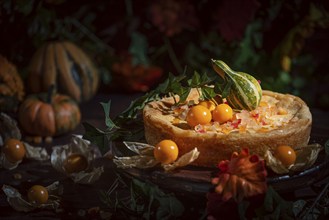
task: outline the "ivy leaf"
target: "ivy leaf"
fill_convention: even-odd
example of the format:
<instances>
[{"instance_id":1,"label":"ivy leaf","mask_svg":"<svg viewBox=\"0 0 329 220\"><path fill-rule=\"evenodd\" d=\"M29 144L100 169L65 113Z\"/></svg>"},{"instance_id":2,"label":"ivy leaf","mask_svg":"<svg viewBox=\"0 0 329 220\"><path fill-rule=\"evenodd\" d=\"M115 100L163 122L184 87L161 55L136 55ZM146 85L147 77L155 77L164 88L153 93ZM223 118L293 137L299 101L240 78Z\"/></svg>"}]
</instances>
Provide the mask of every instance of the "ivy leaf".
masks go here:
<instances>
[{"instance_id":1,"label":"ivy leaf","mask_svg":"<svg viewBox=\"0 0 329 220\"><path fill-rule=\"evenodd\" d=\"M202 93L202 97L200 98L209 100L216 96L216 94L214 90L214 88L210 87L202 87L201 89Z\"/></svg>"},{"instance_id":2,"label":"ivy leaf","mask_svg":"<svg viewBox=\"0 0 329 220\"><path fill-rule=\"evenodd\" d=\"M201 75L200 86L203 87L201 86L206 86L210 84L215 81L216 78L214 77L210 77L205 73Z\"/></svg>"},{"instance_id":3,"label":"ivy leaf","mask_svg":"<svg viewBox=\"0 0 329 220\"><path fill-rule=\"evenodd\" d=\"M113 130L112 129L117 127L113 121L111 119L109 115L110 115L110 112L111 100L109 100L108 103L105 103L101 102L100 104L102 105L105 115L105 123L109 130Z\"/></svg>"},{"instance_id":4,"label":"ivy leaf","mask_svg":"<svg viewBox=\"0 0 329 220\"><path fill-rule=\"evenodd\" d=\"M189 88L185 88L181 87L181 90L178 94L180 98L179 103L184 103L186 100L191 90L191 88L187 87Z\"/></svg>"},{"instance_id":5,"label":"ivy leaf","mask_svg":"<svg viewBox=\"0 0 329 220\"><path fill-rule=\"evenodd\" d=\"M194 73L192 77L188 80L187 79L188 86L194 88L199 87L201 80L200 74L196 71L194 71Z\"/></svg>"},{"instance_id":6,"label":"ivy leaf","mask_svg":"<svg viewBox=\"0 0 329 220\"><path fill-rule=\"evenodd\" d=\"M159 94L156 93L154 90L150 92L145 94L145 95L131 102L130 106L126 109L119 115L115 118L115 122L118 123L120 123L122 119L135 119L140 110L142 110L146 104L147 103L151 101L153 101L159 98Z\"/></svg>"},{"instance_id":7,"label":"ivy leaf","mask_svg":"<svg viewBox=\"0 0 329 220\"><path fill-rule=\"evenodd\" d=\"M147 51L148 45L146 37L142 34L137 32L133 32L131 35L131 44L129 48L129 52L134 56L131 57L133 57L132 61L133 65L142 64L148 66L149 64L149 60L147 55Z\"/></svg>"},{"instance_id":8,"label":"ivy leaf","mask_svg":"<svg viewBox=\"0 0 329 220\"><path fill-rule=\"evenodd\" d=\"M232 80L229 79L224 82L222 83L216 83L215 86L215 91L213 92L220 94L221 94L222 98L226 98L229 94L231 89L231 87L233 84Z\"/></svg>"},{"instance_id":9,"label":"ivy leaf","mask_svg":"<svg viewBox=\"0 0 329 220\"><path fill-rule=\"evenodd\" d=\"M326 155L329 155L329 139L325 142L324 147Z\"/></svg>"},{"instance_id":10,"label":"ivy leaf","mask_svg":"<svg viewBox=\"0 0 329 220\"><path fill-rule=\"evenodd\" d=\"M176 77L171 73L170 72L167 80L169 81L165 83L166 87L161 87L160 85L160 90L163 94L170 93L177 93L181 92L181 86L182 88L181 81L186 77L181 75Z\"/></svg>"},{"instance_id":11,"label":"ivy leaf","mask_svg":"<svg viewBox=\"0 0 329 220\"><path fill-rule=\"evenodd\" d=\"M176 218L182 215L184 211L184 207L180 201L172 194L166 194L162 191L155 185L147 182L143 182L133 178L133 188L135 195L144 197L148 201L148 205L145 206L148 207L147 212L143 215L150 217L152 212L155 212L156 216L155 220L156 219L169 219Z\"/></svg>"},{"instance_id":12,"label":"ivy leaf","mask_svg":"<svg viewBox=\"0 0 329 220\"><path fill-rule=\"evenodd\" d=\"M105 132L101 130L86 122L83 122L82 124L85 130L85 132L83 136L84 139L91 141L91 143L92 143L98 146L102 154L106 153L108 150L108 143L107 139L106 134Z\"/></svg>"},{"instance_id":13,"label":"ivy leaf","mask_svg":"<svg viewBox=\"0 0 329 220\"><path fill-rule=\"evenodd\" d=\"M293 207L293 203L288 201L286 201L271 187L269 187L266 193L263 205L259 208L255 210L256 214L261 218L265 217L268 219L278 219L276 220L283 219L294 219Z\"/></svg>"}]
</instances>

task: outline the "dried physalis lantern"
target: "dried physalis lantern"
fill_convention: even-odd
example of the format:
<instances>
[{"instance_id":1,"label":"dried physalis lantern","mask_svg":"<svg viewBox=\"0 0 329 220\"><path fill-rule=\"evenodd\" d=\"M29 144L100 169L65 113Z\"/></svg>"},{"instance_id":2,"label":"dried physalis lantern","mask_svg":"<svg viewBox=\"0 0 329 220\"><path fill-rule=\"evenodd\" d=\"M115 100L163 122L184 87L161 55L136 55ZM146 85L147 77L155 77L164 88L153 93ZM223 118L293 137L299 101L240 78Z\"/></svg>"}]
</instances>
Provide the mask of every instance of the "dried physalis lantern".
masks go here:
<instances>
[{"instance_id":1,"label":"dried physalis lantern","mask_svg":"<svg viewBox=\"0 0 329 220\"><path fill-rule=\"evenodd\" d=\"M98 180L103 172L103 167L94 167L93 162L97 155L96 148L92 147L88 141L81 138L77 136L73 136L69 144L57 146L53 147L53 150L51 156L51 162L53 167L58 171L66 175L71 178L74 182L84 184L90 184Z\"/></svg>"},{"instance_id":2,"label":"dried physalis lantern","mask_svg":"<svg viewBox=\"0 0 329 220\"><path fill-rule=\"evenodd\" d=\"M36 209L44 209L57 210L59 207L60 197L62 193L62 188L57 181L47 186L39 185L41 184L36 184L32 186L26 191L24 195L21 195L19 191L13 187L8 185L2 185L2 189L4 193L7 197L7 200L11 207L17 211L24 212L30 212Z\"/></svg>"},{"instance_id":3,"label":"dried physalis lantern","mask_svg":"<svg viewBox=\"0 0 329 220\"><path fill-rule=\"evenodd\" d=\"M116 157L112 160L118 168L130 168L134 167L143 169L146 168L154 167L160 164L161 166L166 172L171 171L177 168L186 166L190 164L198 158L200 152L195 148L189 152L179 157L178 156L178 149L177 145L174 141L165 139L158 143L154 146L148 144L136 142L124 142L127 148L137 154L133 156L121 157Z\"/></svg>"},{"instance_id":4,"label":"dried physalis lantern","mask_svg":"<svg viewBox=\"0 0 329 220\"><path fill-rule=\"evenodd\" d=\"M318 157L319 152L324 149L320 144L311 144L306 146L296 147L298 146L290 147L292 146L283 145L277 146L277 148L273 150L267 150L265 154L266 166L270 168L274 172L279 174L283 174L291 172L302 171L309 168L314 164Z\"/></svg>"},{"instance_id":5,"label":"dried physalis lantern","mask_svg":"<svg viewBox=\"0 0 329 220\"><path fill-rule=\"evenodd\" d=\"M81 154L72 154L70 155L69 155L65 161L64 160L63 166L66 172L70 174L73 173L78 173L82 171L87 169L88 167L88 161L86 157Z\"/></svg>"}]
</instances>

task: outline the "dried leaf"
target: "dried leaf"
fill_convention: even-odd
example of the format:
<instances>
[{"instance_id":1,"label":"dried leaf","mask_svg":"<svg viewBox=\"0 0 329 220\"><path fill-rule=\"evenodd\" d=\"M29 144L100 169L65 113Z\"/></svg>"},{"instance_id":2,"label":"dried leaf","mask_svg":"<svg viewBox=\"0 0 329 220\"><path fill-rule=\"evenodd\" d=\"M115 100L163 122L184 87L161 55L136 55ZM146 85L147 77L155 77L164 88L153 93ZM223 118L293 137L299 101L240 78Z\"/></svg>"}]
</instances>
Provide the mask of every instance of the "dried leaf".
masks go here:
<instances>
[{"instance_id":1,"label":"dried leaf","mask_svg":"<svg viewBox=\"0 0 329 220\"><path fill-rule=\"evenodd\" d=\"M160 163L154 158L153 150L154 152L154 146L145 143L133 142L124 142L127 148L137 154L133 156L127 157L116 157L112 160L117 166L119 168L132 168L134 167L144 169L154 167ZM183 155L174 162L170 164L162 165L165 171L171 171L179 167L185 166L193 162L199 156L199 152L196 147L195 149Z\"/></svg>"},{"instance_id":2,"label":"dried leaf","mask_svg":"<svg viewBox=\"0 0 329 220\"><path fill-rule=\"evenodd\" d=\"M102 167L96 167L98 168L93 168L93 170L91 171L85 172L87 171L82 171L78 173L72 173L70 176L75 183L84 184L91 184L97 181L100 177L104 171L104 168Z\"/></svg>"},{"instance_id":3,"label":"dried leaf","mask_svg":"<svg viewBox=\"0 0 329 220\"><path fill-rule=\"evenodd\" d=\"M253 196L264 193L267 189L266 178L267 174L264 163L264 160L262 160L256 155L249 155L248 149L243 149L240 154L234 152L230 161L229 160L221 161L218 166L221 171L218 176L212 179L212 184L216 185L215 186L215 192L219 194L221 200L226 201L233 198L237 201L241 201L243 198Z\"/></svg>"},{"instance_id":4,"label":"dried leaf","mask_svg":"<svg viewBox=\"0 0 329 220\"><path fill-rule=\"evenodd\" d=\"M177 160L173 163L171 164L167 164L163 165L163 167L166 172L171 171L179 167L183 167L191 163L197 159L200 153L197 148L194 148L194 149L187 153L183 155Z\"/></svg>"},{"instance_id":5,"label":"dried leaf","mask_svg":"<svg viewBox=\"0 0 329 220\"><path fill-rule=\"evenodd\" d=\"M49 195L49 199L48 199L47 203L38 205L38 204L31 203L25 200L19 192L18 190L8 185L3 185L2 189L6 196L7 196L7 200L8 202L11 206L13 208L17 211L29 212L34 210L38 208L53 209L55 210L59 208L60 204L59 203L59 199L57 195L59 195L61 187L59 187L59 182L56 182L46 187L48 191Z\"/></svg>"},{"instance_id":6,"label":"dried leaf","mask_svg":"<svg viewBox=\"0 0 329 220\"><path fill-rule=\"evenodd\" d=\"M20 140L21 138L21 133L17 125L17 122L5 113L1 112L0 115L0 146L2 146L7 138L14 138Z\"/></svg>"},{"instance_id":7,"label":"dried leaf","mask_svg":"<svg viewBox=\"0 0 329 220\"><path fill-rule=\"evenodd\" d=\"M273 154L270 150L267 150L265 154L266 165L270 168L276 173L281 174L285 174L291 172L302 171L312 166L315 162L317 158L319 153L323 148L320 144L312 144L306 146L300 147L295 149L296 155L296 160L294 164L288 167L285 167Z\"/></svg>"},{"instance_id":8,"label":"dried leaf","mask_svg":"<svg viewBox=\"0 0 329 220\"><path fill-rule=\"evenodd\" d=\"M50 158L49 154L48 154L46 149L42 147L36 147L29 144L25 142L22 143L24 144L26 151L26 158L42 161L48 160Z\"/></svg>"},{"instance_id":9,"label":"dried leaf","mask_svg":"<svg viewBox=\"0 0 329 220\"><path fill-rule=\"evenodd\" d=\"M140 155L134 155L136 156L126 157L115 157L113 160L113 161L117 166L119 168L123 168L123 169L127 168L131 168L135 167L144 169L146 168L150 168L155 166L160 163L154 159L156 158L152 157L154 156Z\"/></svg>"},{"instance_id":10,"label":"dried leaf","mask_svg":"<svg viewBox=\"0 0 329 220\"><path fill-rule=\"evenodd\" d=\"M7 159L3 152L0 152L0 168L4 168L10 170L15 169L21 162L22 161L12 162L8 160Z\"/></svg>"},{"instance_id":11,"label":"dried leaf","mask_svg":"<svg viewBox=\"0 0 329 220\"><path fill-rule=\"evenodd\" d=\"M128 149L136 153L137 154L143 155L147 155L152 156L153 154L154 146L145 143L135 142L123 142Z\"/></svg>"},{"instance_id":12,"label":"dried leaf","mask_svg":"<svg viewBox=\"0 0 329 220\"><path fill-rule=\"evenodd\" d=\"M96 148L91 145L89 141L81 138L81 136L73 136L70 143L65 145L55 146L52 151L51 158L51 163L54 168L58 171L70 177L74 182L84 184L91 184L98 180L103 172L103 167L94 168L92 165L93 160L100 155ZM68 173L64 166L69 156L74 154L81 155L87 159L88 165L86 169L82 171L74 173Z\"/></svg>"}]
</instances>

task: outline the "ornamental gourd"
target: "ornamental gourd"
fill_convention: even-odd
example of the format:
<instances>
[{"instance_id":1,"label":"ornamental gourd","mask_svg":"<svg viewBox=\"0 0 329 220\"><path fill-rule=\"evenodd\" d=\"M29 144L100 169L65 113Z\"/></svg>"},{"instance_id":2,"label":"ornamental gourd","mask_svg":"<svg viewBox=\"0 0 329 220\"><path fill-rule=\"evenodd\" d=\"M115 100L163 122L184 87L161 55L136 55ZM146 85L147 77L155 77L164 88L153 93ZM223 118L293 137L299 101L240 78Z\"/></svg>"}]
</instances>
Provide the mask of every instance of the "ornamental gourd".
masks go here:
<instances>
[{"instance_id":1,"label":"ornamental gourd","mask_svg":"<svg viewBox=\"0 0 329 220\"><path fill-rule=\"evenodd\" d=\"M260 85L258 81L254 77L249 74L242 72L233 71L227 64L220 60L212 60L213 67L216 72L223 78L226 83L231 83L230 90L226 98L230 106L235 109L241 110L243 109L251 111L257 108L260 102L262 95L262 90Z\"/></svg>"},{"instance_id":2,"label":"ornamental gourd","mask_svg":"<svg viewBox=\"0 0 329 220\"><path fill-rule=\"evenodd\" d=\"M25 94L24 85L24 84L21 77L17 71L16 67L13 63L9 62L6 58L1 55L0 56L0 111L7 111L18 110L16 109L18 105L23 99Z\"/></svg>"},{"instance_id":3,"label":"ornamental gourd","mask_svg":"<svg viewBox=\"0 0 329 220\"><path fill-rule=\"evenodd\" d=\"M45 44L40 48L36 52L32 58L30 63L27 84L31 93L47 92L50 86L55 85L59 93L68 95L80 103L91 99L97 91L99 84L99 74L91 59L78 47L71 42L67 41L53 41Z\"/></svg>"},{"instance_id":4,"label":"ornamental gourd","mask_svg":"<svg viewBox=\"0 0 329 220\"><path fill-rule=\"evenodd\" d=\"M53 87L51 87L48 93L33 94L27 97L22 103L19 108L18 115L18 120L21 127L27 134L36 136L47 137L51 137L67 133L74 130L80 122L81 118L81 115L79 107L75 100L66 95L58 94L55 92Z\"/></svg>"}]
</instances>

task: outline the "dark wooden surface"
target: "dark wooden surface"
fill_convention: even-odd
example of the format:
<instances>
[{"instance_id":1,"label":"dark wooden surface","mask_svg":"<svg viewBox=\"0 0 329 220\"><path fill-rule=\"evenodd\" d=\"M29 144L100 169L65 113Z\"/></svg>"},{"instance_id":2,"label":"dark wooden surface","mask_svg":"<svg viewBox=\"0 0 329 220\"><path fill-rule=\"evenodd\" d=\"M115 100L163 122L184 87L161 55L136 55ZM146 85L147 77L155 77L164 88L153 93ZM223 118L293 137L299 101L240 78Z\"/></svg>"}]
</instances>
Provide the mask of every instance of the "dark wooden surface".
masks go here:
<instances>
[{"instance_id":1,"label":"dark wooden surface","mask_svg":"<svg viewBox=\"0 0 329 220\"><path fill-rule=\"evenodd\" d=\"M90 208L97 207L106 210L107 206L100 200L100 190L108 190L117 178L117 172L111 160L107 158L100 158L95 161L97 166L100 165L104 166L104 172L99 180L95 183L91 185L86 185L76 184L65 176L53 169L49 161L43 162L39 162L31 160L24 160L17 169L11 170L0 169L0 187L4 184L11 185L19 190L23 194L32 184L39 184L46 185L56 181L60 181L64 188L64 193L61 198L61 207L62 211L58 213L46 210L38 210L28 213L16 212L8 205L4 193L0 191L0 219L65 219L69 218L74 219L89 219L90 215L86 214ZM107 102L111 99L111 111L110 115L113 117L129 106L130 102L139 96L139 94L99 94L92 100L86 103L81 104L82 120L87 122L99 128L105 128L104 113L100 102ZM312 137L323 145L329 138L329 121L328 112L317 109L312 109L313 118ZM192 203L201 209L205 209L206 201L205 195L195 195L192 190L189 197L186 197L186 192L183 192L183 201ZM308 196L313 193L307 188L298 188L288 193L289 198L294 199L301 198L304 196ZM68 143L72 135L68 134L54 139L52 143L45 146L50 153L51 147L55 145ZM71 133L80 134L84 134L83 125L79 125L77 129ZM15 174L20 174L22 179L14 179ZM321 184L328 182L328 179L322 178ZM170 190L175 191L171 188Z\"/></svg>"}]
</instances>

